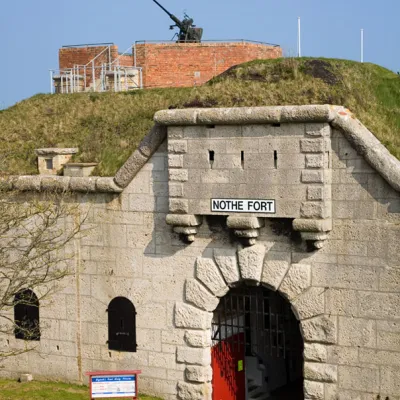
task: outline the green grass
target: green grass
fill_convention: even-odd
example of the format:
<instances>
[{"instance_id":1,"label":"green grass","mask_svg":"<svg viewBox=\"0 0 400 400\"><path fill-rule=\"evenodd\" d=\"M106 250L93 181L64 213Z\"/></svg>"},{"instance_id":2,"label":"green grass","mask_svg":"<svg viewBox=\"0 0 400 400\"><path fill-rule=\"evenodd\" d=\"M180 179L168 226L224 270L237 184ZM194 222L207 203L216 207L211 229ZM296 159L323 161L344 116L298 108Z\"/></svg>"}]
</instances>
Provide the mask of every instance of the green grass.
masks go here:
<instances>
[{"instance_id":1,"label":"green grass","mask_svg":"<svg viewBox=\"0 0 400 400\"><path fill-rule=\"evenodd\" d=\"M19 383L15 381L7 380L0 380L0 400L82 400L88 400L89 396L89 387L62 383L48 382L38 382L36 381L24 383ZM161 400L158 398L144 395L140 395L139 400Z\"/></svg>"},{"instance_id":2,"label":"green grass","mask_svg":"<svg viewBox=\"0 0 400 400\"><path fill-rule=\"evenodd\" d=\"M202 86L191 88L152 89L126 93L88 93L64 95L37 95L0 112L0 162L4 165L2 173L17 174L25 173L30 174L37 173L34 149L40 147L80 147L80 153L74 160L85 162L100 162L95 174L111 177L126 160L152 125L152 117L157 110L169 108L323 104L346 105L371 130L396 157L400 159L400 78L394 73L378 65L333 59L302 59L259 60L237 66Z\"/></svg>"}]
</instances>

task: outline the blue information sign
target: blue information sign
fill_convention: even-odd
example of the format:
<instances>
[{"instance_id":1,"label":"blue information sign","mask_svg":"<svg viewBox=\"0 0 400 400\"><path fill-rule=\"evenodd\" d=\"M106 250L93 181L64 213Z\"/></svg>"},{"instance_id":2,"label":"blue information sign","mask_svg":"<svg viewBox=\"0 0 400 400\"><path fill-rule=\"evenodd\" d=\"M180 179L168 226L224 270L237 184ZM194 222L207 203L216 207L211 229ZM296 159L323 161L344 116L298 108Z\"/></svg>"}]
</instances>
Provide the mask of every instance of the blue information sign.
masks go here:
<instances>
[{"instance_id":1,"label":"blue information sign","mask_svg":"<svg viewBox=\"0 0 400 400\"><path fill-rule=\"evenodd\" d=\"M136 375L102 375L98 376L94 375L92 377L91 394L92 398L101 398L136 397Z\"/></svg>"}]
</instances>

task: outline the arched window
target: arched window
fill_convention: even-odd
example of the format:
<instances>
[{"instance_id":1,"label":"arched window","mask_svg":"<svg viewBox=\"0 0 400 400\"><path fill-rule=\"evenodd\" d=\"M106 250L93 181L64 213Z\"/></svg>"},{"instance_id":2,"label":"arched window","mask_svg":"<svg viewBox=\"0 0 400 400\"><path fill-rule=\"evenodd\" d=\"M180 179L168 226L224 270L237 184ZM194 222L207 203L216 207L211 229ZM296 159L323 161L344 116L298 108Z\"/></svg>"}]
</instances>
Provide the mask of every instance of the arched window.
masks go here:
<instances>
[{"instance_id":1,"label":"arched window","mask_svg":"<svg viewBox=\"0 0 400 400\"><path fill-rule=\"evenodd\" d=\"M15 338L20 339L27 340L40 341L39 309L39 301L34 292L28 289L22 289L14 296L14 316L15 328L14 330Z\"/></svg>"},{"instance_id":2,"label":"arched window","mask_svg":"<svg viewBox=\"0 0 400 400\"><path fill-rule=\"evenodd\" d=\"M108 348L111 350L130 352L136 352L136 313L135 308L131 301L124 297L115 297L110 303L108 309Z\"/></svg>"}]
</instances>

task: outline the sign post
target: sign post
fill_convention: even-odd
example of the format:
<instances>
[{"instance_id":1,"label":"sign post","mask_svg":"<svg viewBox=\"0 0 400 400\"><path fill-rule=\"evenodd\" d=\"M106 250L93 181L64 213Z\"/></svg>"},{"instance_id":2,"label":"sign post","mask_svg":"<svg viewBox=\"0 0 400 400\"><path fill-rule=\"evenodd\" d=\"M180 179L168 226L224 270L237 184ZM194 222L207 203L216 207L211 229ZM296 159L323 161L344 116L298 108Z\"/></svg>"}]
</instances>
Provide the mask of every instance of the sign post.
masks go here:
<instances>
[{"instance_id":1,"label":"sign post","mask_svg":"<svg viewBox=\"0 0 400 400\"><path fill-rule=\"evenodd\" d=\"M138 400L138 375L142 372L139 370L131 370L127 371L100 371L86 372L85 376L89 376L90 395L90 399L121 398L129 398L134 400Z\"/></svg>"}]
</instances>

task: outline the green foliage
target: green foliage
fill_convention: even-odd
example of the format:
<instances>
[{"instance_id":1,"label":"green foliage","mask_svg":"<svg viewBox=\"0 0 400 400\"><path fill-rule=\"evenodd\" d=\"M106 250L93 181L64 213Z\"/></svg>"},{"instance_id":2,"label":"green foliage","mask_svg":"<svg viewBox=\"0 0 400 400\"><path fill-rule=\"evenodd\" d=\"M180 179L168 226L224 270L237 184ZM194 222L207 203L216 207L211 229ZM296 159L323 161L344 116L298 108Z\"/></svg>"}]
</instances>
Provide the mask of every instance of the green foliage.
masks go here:
<instances>
[{"instance_id":1,"label":"green foliage","mask_svg":"<svg viewBox=\"0 0 400 400\"><path fill-rule=\"evenodd\" d=\"M14 381L4 380L0 380L0 400L69 400L87 400L89 397L89 388L86 386L74 385L62 383L44 382L39 382L35 381L26 383L19 383ZM158 398L144 395L140 395L139 400L161 400Z\"/></svg>"},{"instance_id":2,"label":"green foliage","mask_svg":"<svg viewBox=\"0 0 400 400\"><path fill-rule=\"evenodd\" d=\"M79 147L80 152L74 161L91 162L100 162L94 173L104 176L113 175L126 160L151 127L154 113L160 109L173 108L324 104L345 105L379 138L396 157L400 158L400 78L395 73L376 65L336 59L287 58L275 60L258 60L234 67L200 87L185 88L152 89L123 93L92 93L53 95L36 95L0 113L0 160L6 155L6 174L37 174L35 147Z\"/></svg>"}]
</instances>

